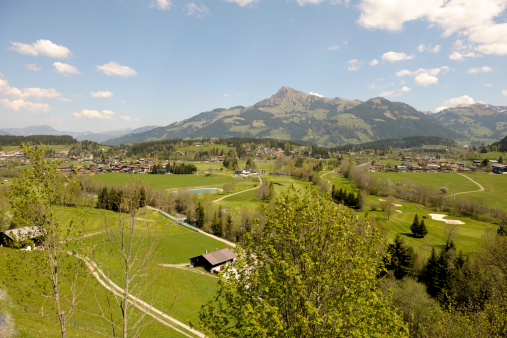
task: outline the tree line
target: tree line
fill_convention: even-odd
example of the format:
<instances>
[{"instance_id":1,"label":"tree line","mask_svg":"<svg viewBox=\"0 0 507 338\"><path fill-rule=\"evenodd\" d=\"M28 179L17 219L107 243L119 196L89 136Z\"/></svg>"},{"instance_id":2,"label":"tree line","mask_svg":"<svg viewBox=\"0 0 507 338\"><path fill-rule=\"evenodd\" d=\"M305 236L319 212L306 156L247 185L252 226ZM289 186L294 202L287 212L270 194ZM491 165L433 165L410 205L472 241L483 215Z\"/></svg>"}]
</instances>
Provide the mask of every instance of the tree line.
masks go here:
<instances>
[{"instance_id":1,"label":"tree line","mask_svg":"<svg viewBox=\"0 0 507 338\"><path fill-rule=\"evenodd\" d=\"M67 135L42 135L20 136L4 135L0 135L0 146L19 146L23 143L37 145L41 143L45 145L71 145L79 142L71 136Z\"/></svg>"}]
</instances>

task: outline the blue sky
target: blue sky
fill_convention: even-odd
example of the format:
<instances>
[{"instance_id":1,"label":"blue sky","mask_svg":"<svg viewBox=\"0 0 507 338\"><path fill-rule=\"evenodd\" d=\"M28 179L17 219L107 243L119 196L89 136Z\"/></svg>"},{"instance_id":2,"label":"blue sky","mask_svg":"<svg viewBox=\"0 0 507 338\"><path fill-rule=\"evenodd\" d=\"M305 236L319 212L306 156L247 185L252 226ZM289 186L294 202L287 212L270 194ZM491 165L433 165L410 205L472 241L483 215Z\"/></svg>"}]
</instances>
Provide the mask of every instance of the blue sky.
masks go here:
<instances>
[{"instance_id":1,"label":"blue sky","mask_svg":"<svg viewBox=\"0 0 507 338\"><path fill-rule=\"evenodd\" d=\"M273 94L284 85L304 92L331 97L365 100L378 96L407 103L422 111L432 111L461 104L479 102L507 106L507 0L501 0L220 0L1 0L0 5L0 127L10 128L46 124L59 130L96 132L149 125L166 125L212 109L251 105Z\"/></svg>"}]
</instances>

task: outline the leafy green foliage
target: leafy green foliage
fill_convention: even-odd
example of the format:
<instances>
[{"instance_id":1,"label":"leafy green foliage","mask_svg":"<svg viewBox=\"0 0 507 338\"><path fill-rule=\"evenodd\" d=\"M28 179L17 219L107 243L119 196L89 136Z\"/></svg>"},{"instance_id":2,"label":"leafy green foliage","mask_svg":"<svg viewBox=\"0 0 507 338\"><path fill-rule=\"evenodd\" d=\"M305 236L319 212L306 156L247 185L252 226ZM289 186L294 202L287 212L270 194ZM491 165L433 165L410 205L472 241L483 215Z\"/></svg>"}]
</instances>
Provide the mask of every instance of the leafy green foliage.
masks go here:
<instances>
[{"instance_id":1,"label":"leafy green foliage","mask_svg":"<svg viewBox=\"0 0 507 338\"><path fill-rule=\"evenodd\" d=\"M244 245L237 248L238 258L234 269L227 270L221 277L216 299L203 307L200 313L201 322L210 333L219 337L262 337L285 336L299 337L318 336L406 336L406 329L390 304L389 297L384 297L378 288L377 276L382 265L382 257L380 253L381 237L375 228L371 228L368 224L360 225L356 216L347 209L319 195L310 189L302 192L292 187L278 197L274 211L268 215L263 233L251 237L247 234Z\"/></svg>"}]
</instances>

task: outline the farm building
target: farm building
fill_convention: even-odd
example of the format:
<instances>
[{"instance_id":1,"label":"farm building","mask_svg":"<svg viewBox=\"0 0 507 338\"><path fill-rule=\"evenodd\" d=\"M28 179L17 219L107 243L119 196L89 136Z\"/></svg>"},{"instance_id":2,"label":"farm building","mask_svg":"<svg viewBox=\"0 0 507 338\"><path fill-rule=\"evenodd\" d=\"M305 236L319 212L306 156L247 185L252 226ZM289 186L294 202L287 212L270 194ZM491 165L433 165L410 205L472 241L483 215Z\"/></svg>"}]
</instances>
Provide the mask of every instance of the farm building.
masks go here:
<instances>
[{"instance_id":1,"label":"farm building","mask_svg":"<svg viewBox=\"0 0 507 338\"><path fill-rule=\"evenodd\" d=\"M492 164L492 172L496 174L507 174L507 165L500 164L496 163ZM492 162L491 160L490 162Z\"/></svg>"},{"instance_id":2,"label":"farm building","mask_svg":"<svg viewBox=\"0 0 507 338\"><path fill-rule=\"evenodd\" d=\"M190 259L190 267L197 267L202 266L206 270L212 272L216 272L221 271L223 266L233 262L237 255L228 248L223 248L225 249L218 250L198 256L194 257Z\"/></svg>"},{"instance_id":3,"label":"farm building","mask_svg":"<svg viewBox=\"0 0 507 338\"><path fill-rule=\"evenodd\" d=\"M15 246L19 245L23 246L23 242L29 241L33 242L36 246L42 241L44 236L42 231L39 227L33 226L27 226L23 227L17 228L0 232L0 246Z\"/></svg>"}]
</instances>

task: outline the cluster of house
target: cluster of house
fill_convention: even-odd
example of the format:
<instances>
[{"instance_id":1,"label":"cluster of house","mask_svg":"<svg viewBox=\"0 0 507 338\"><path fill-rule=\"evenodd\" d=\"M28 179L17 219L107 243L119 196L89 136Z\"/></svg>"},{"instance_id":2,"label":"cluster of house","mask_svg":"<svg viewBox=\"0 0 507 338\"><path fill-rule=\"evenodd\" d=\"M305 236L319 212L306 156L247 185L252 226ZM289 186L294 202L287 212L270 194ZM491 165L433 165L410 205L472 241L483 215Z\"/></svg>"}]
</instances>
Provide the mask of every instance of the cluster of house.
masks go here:
<instances>
[{"instance_id":1,"label":"cluster of house","mask_svg":"<svg viewBox=\"0 0 507 338\"><path fill-rule=\"evenodd\" d=\"M114 173L136 173L140 174L145 173L149 173L154 165L156 164L156 161L148 159L140 159L136 161L120 161L108 159L98 159L91 162L89 166L85 167L81 166L59 166L58 171L65 172L83 174L91 174ZM164 163L160 165L164 170L168 165L173 167L173 163ZM82 159L76 158L76 162Z\"/></svg>"},{"instance_id":2,"label":"cluster of house","mask_svg":"<svg viewBox=\"0 0 507 338\"><path fill-rule=\"evenodd\" d=\"M418 162L410 162L411 158L406 156L405 158L393 159L396 160L406 161L399 165L393 164L395 163L382 164L378 162L373 163L369 168L370 172L449 172L485 172L484 167L481 166L482 160L474 160L470 163L453 161L439 160L432 158L425 159L417 158L413 159ZM499 174L507 173L507 165L501 164L494 160L490 161L492 172ZM421 161L425 164L420 165Z\"/></svg>"}]
</instances>

